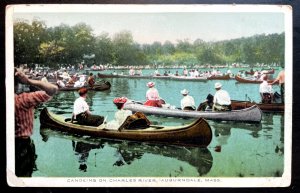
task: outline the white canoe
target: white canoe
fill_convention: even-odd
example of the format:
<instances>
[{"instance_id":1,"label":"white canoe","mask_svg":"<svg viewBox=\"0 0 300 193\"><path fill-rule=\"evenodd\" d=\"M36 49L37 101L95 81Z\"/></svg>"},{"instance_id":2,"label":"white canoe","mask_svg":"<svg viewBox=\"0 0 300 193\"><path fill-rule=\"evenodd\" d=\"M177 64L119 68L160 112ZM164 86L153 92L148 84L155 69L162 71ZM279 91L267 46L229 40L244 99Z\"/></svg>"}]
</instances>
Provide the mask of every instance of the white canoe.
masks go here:
<instances>
[{"instance_id":1,"label":"white canoe","mask_svg":"<svg viewBox=\"0 0 300 193\"><path fill-rule=\"evenodd\" d=\"M262 118L262 112L259 108L258 106L254 105L248 108L243 109L241 110L223 111L219 112L213 111L188 111L176 109L162 108L147 106L141 104L137 102L132 101L128 101L124 106L124 109L126 109L130 110L134 112L143 112L144 114L153 115L165 116L169 117L192 118L202 118L210 120L230 121L251 122L260 122Z\"/></svg>"}]
</instances>

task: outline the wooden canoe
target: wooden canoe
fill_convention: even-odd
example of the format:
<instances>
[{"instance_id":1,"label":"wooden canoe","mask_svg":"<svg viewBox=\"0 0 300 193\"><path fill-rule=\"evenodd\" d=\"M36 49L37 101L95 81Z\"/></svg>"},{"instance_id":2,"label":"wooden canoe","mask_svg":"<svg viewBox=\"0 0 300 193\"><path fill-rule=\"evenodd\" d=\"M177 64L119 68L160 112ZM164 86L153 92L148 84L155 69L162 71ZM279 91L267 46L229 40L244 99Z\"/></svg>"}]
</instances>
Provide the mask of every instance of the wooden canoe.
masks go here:
<instances>
[{"instance_id":1,"label":"wooden canoe","mask_svg":"<svg viewBox=\"0 0 300 193\"><path fill-rule=\"evenodd\" d=\"M256 105L264 112L284 112L284 104L282 103L272 103L268 104L264 103L258 103L247 101L232 100L231 103L232 109L234 110L238 110L251 107L251 106Z\"/></svg>"},{"instance_id":2,"label":"wooden canoe","mask_svg":"<svg viewBox=\"0 0 300 193\"><path fill-rule=\"evenodd\" d=\"M112 87L111 86L110 82L105 81L103 82L95 84L93 87L87 86L89 85L83 86L89 90L100 91L102 91L108 90ZM60 86L59 91L73 91L78 90L81 88L71 86L67 86L65 87L61 87Z\"/></svg>"},{"instance_id":3,"label":"wooden canoe","mask_svg":"<svg viewBox=\"0 0 300 193\"><path fill-rule=\"evenodd\" d=\"M253 78L245 78L247 77L243 78L239 76L237 75L236 74L235 79L240 83L246 83L259 84L263 82L262 80L258 80ZM268 80L268 84L269 83L273 82L273 80Z\"/></svg>"},{"instance_id":4,"label":"wooden canoe","mask_svg":"<svg viewBox=\"0 0 300 193\"><path fill-rule=\"evenodd\" d=\"M163 108L148 106L132 101L128 101L130 102L125 103L124 108L130 110L134 112L142 112L145 114L164 116L170 117L191 118L202 118L212 120L229 121L252 122L260 122L262 118L262 113L260 109L255 105L241 110L223 111L219 112L211 111L188 111L176 109Z\"/></svg>"},{"instance_id":5,"label":"wooden canoe","mask_svg":"<svg viewBox=\"0 0 300 193\"><path fill-rule=\"evenodd\" d=\"M217 76L214 75L206 78L209 80L230 80L231 78L229 74L225 74L227 75Z\"/></svg>"},{"instance_id":6,"label":"wooden canoe","mask_svg":"<svg viewBox=\"0 0 300 193\"><path fill-rule=\"evenodd\" d=\"M195 121L187 125L181 126L161 126L151 125L147 128L136 129L132 130L124 129L120 130L112 130L106 129L104 124L97 127L80 125L67 122L65 118L48 111L46 107L41 111L40 118L40 122L43 127L47 126L48 127L72 133L85 135L96 136L104 138L109 138L127 140L137 141L154 142L167 143L180 144L202 146L206 147L211 142L212 138L212 132L210 127L206 120L202 118L199 118Z\"/></svg>"}]
</instances>

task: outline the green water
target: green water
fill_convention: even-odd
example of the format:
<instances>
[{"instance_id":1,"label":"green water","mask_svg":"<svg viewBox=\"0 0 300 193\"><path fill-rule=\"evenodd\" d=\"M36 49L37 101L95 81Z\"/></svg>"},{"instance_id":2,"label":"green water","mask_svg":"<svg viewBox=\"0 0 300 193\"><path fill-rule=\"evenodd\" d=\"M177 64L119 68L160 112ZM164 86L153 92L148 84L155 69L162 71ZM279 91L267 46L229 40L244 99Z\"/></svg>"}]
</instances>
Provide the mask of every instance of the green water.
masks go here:
<instances>
[{"instance_id":1,"label":"green water","mask_svg":"<svg viewBox=\"0 0 300 193\"><path fill-rule=\"evenodd\" d=\"M75 177L79 176L92 177L194 177L202 176L209 177L275 177L283 175L284 163L284 129L283 125L284 119L283 114L264 113L260 124L208 121L213 131L213 139L209 146L205 148L139 143L135 142L92 138L87 136L76 136L47 129L40 129L39 112L43 107L47 107L52 111L70 117L72 112L73 102L79 95L75 92L59 92L53 99L36 110L33 139L36 147L36 152L38 156L36 161L37 169L32 176L61 177ZM87 101L93 113L107 116L107 120L112 120L116 109L112 101L115 97L122 96L137 100L144 100L147 89L146 84L151 79L133 79L111 78L106 80L110 82L112 86L110 91L99 92L89 91ZM208 93L215 94L214 85L216 81L195 82L153 79L162 98L172 105L180 106L181 95L179 90L188 89L198 104L205 99ZM224 89L230 93L232 99L244 100L248 96L251 100L259 101L258 84L239 84L234 80L221 81ZM181 125L190 122L194 119L182 119L148 116L149 120L155 124L174 125ZM274 90L279 92L279 86L273 86ZM79 169L80 164L85 164L86 168ZM147 70L143 73L148 74L153 71ZM232 69L235 74L239 69ZM219 152L214 148L220 146Z\"/></svg>"}]
</instances>

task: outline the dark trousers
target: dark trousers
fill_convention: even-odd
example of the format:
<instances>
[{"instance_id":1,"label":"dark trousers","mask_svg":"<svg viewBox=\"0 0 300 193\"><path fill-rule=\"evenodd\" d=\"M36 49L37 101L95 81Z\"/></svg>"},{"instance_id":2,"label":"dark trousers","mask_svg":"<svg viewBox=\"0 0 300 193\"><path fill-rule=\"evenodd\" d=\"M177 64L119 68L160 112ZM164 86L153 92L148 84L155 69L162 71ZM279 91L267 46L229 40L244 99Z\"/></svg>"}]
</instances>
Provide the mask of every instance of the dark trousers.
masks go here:
<instances>
[{"instance_id":1,"label":"dark trousers","mask_svg":"<svg viewBox=\"0 0 300 193\"><path fill-rule=\"evenodd\" d=\"M284 103L285 87L283 82L280 87L281 97L282 103Z\"/></svg>"},{"instance_id":2,"label":"dark trousers","mask_svg":"<svg viewBox=\"0 0 300 193\"><path fill-rule=\"evenodd\" d=\"M16 176L21 177L31 177L34 170L36 170L36 166L35 162L37 155L36 157L35 150L35 146L33 141L29 138L24 139L22 138L15 138L15 170Z\"/></svg>"},{"instance_id":3,"label":"dark trousers","mask_svg":"<svg viewBox=\"0 0 300 193\"><path fill-rule=\"evenodd\" d=\"M81 113L77 115L76 116L77 123L81 125L94 126L98 126L102 124L104 120L104 117L103 116L95 115L91 115L84 112L85 113Z\"/></svg>"}]
</instances>

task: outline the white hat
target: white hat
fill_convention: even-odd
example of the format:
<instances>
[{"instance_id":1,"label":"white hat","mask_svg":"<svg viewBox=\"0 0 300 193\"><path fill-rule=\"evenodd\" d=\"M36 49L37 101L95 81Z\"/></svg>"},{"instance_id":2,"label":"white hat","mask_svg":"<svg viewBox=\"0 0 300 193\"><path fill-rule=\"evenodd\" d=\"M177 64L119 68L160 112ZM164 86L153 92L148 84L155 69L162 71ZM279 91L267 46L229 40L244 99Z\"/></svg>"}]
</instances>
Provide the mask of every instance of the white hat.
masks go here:
<instances>
[{"instance_id":1,"label":"white hat","mask_svg":"<svg viewBox=\"0 0 300 193\"><path fill-rule=\"evenodd\" d=\"M183 90L181 90L181 94L186 95L190 92L189 91L185 89Z\"/></svg>"},{"instance_id":2,"label":"white hat","mask_svg":"<svg viewBox=\"0 0 300 193\"><path fill-rule=\"evenodd\" d=\"M155 83L153 82L149 82L148 81L147 86L151 88L151 87L155 86Z\"/></svg>"},{"instance_id":3,"label":"white hat","mask_svg":"<svg viewBox=\"0 0 300 193\"><path fill-rule=\"evenodd\" d=\"M222 86L222 84L218 82L216 84L215 82L215 86L216 90L217 88L221 88Z\"/></svg>"}]
</instances>

